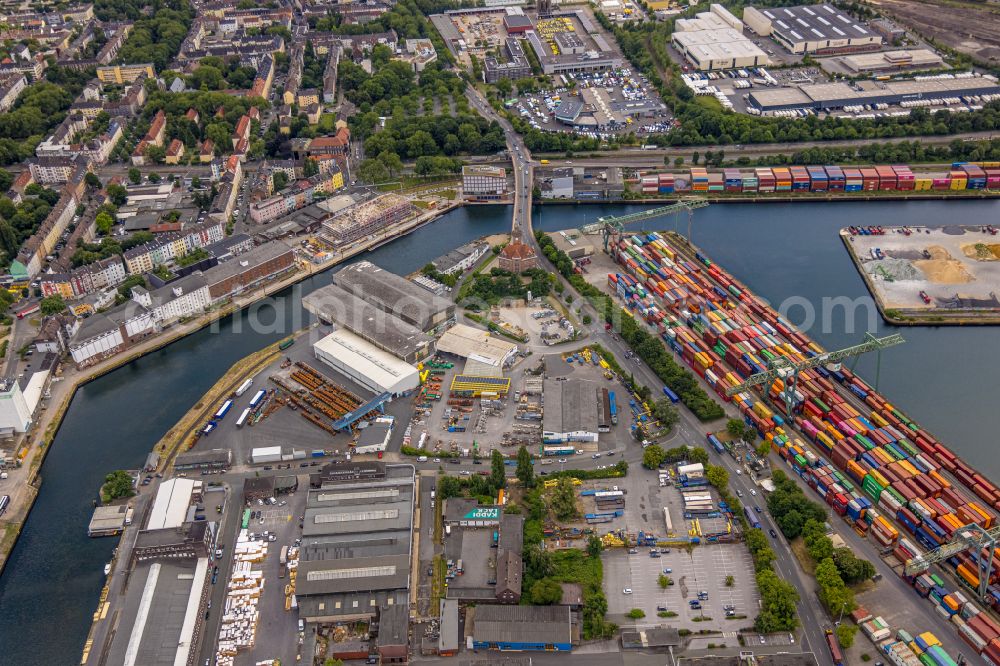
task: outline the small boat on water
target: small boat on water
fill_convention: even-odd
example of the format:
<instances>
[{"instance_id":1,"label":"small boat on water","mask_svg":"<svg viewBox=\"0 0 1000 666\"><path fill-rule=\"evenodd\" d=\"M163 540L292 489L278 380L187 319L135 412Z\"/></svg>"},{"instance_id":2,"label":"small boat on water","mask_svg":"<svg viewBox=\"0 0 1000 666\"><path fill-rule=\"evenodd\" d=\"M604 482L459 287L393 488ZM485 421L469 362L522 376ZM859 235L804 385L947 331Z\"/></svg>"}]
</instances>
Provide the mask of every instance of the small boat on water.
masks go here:
<instances>
[{"instance_id":1,"label":"small boat on water","mask_svg":"<svg viewBox=\"0 0 1000 666\"><path fill-rule=\"evenodd\" d=\"M112 566L112 564L113 563L109 562L105 564L104 569L104 575L106 576L111 572Z\"/></svg>"}]
</instances>

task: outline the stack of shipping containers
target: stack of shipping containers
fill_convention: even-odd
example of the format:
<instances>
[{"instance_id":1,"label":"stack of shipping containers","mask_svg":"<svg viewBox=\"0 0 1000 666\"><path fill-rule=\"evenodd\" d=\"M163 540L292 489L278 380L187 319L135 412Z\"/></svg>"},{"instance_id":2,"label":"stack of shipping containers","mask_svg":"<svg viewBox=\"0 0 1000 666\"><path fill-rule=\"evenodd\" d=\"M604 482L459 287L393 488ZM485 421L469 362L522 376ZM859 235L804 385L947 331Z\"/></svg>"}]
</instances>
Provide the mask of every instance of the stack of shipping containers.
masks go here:
<instances>
[{"instance_id":1,"label":"stack of shipping containers","mask_svg":"<svg viewBox=\"0 0 1000 666\"><path fill-rule=\"evenodd\" d=\"M642 194L669 194L680 191L741 193L746 192L828 192L964 190L1000 189L1000 163L955 163L949 172L920 172L916 175L907 165L863 167L818 166L760 167L749 173L734 167L711 171L701 167L692 167L690 171L691 183L686 183L669 173L647 174L632 182L640 182Z\"/></svg>"},{"instance_id":2,"label":"stack of shipping containers","mask_svg":"<svg viewBox=\"0 0 1000 666\"><path fill-rule=\"evenodd\" d=\"M779 379L765 391L767 400L750 390L732 396L746 420L833 510L850 521L858 532L904 561L949 541L960 527L974 523L988 529L994 526L1000 503L1000 490L846 368L835 370L821 366L801 372L795 390L793 417L797 430L811 442L811 448L787 427ZM674 351L726 401L726 390L765 368L777 356L799 361L823 351L718 266L699 254L690 259L656 233L622 238L610 250L623 272L608 275L609 284L626 303L626 309L644 319ZM961 552L946 561L970 587L978 584L977 557L992 557L994 567L990 582L991 606L1000 607L1000 549L992 553ZM934 595L923 594L944 614L979 610L956 590L949 592L941 581ZM979 653L1000 652L1000 629L964 637ZM917 656L927 654L931 646L918 646ZM920 576L905 578L913 585Z\"/></svg>"}]
</instances>

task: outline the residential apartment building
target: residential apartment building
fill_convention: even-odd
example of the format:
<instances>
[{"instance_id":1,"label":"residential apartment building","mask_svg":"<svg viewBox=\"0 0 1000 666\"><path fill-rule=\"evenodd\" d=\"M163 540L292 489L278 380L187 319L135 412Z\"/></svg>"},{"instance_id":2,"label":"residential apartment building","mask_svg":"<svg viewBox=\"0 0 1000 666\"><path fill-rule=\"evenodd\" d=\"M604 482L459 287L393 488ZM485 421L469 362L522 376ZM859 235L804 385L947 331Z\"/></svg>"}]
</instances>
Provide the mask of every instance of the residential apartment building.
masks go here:
<instances>
[{"instance_id":1,"label":"residential apartment building","mask_svg":"<svg viewBox=\"0 0 1000 666\"><path fill-rule=\"evenodd\" d=\"M155 77L155 71L152 63L144 63L140 64L126 64L97 67L96 74L99 80L103 83L119 84L130 83L143 74L151 78Z\"/></svg>"},{"instance_id":2,"label":"residential apartment building","mask_svg":"<svg viewBox=\"0 0 1000 666\"><path fill-rule=\"evenodd\" d=\"M132 300L142 305L151 312L155 323L159 327L166 326L178 320L203 313L211 304L208 285L203 272L197 271L150 292L143 287L134 287L131 291Z\"/></svg>"},{"instance_id":3,"label":"residential apartment building","mask_svg":"<svg viewBox=\"0 0 1000 666\"><path fill-rule=\"evenodd\" d=\"M87 367L117 354L155 331L155 325L152 313L136 302L129 301L104 313L95 313L83 321L69 345L70 354L78 368Z\"/></svg>"},{"instance_id":4,"label":"residential apartment building","mask_svg":"<svg viewBox=\"0 0 1000 666\"><path fill-rule=\"evenodd\" d=\"M256 247L205 271L204 275L212 302L217 302L251 289L271 278L293 268L295 264L294 254L291 248L281 242L271 242Z\"/></svg>"},{"instance_id":5,"label":"residential apartment building","mask_svg":"<svg viewBox=\"0 0 1000 666\"><path fill-rule=\"evenodd\" d=\"M304 207L313 203L316 195L322 193L329 194L337 191L345 187L345 180L343 174L338 168L325 174L320 174L296 182L275 195L254 203L250 207L250 217L257 223L267 222Z\"/></svg>"},{"instance_id":6,"label":"residential apartment building","mask_svg":"<svg viewBox=\"0 0 1000 666\"><path fill-rule=\"evenodd\" d=\"M224 236L224 228L220 222L210 222L184 231L163 234L161 237L142 245L127 250L123 255L128 275L139 275L153 270L158 266L185 255L194 250L222 240Z\"/></svg>"},{"instance_id":7,"label":"residential apartment building","mask_svg":"<svg viewBox=\"0 0 1000 666\"><path fill-rule=\"evenodd\" d=\"M27 86L27 78L22 72L8 77L0 84L0 112L4 112L9 111L20 94Z\"/></svg>"}]
</instances>

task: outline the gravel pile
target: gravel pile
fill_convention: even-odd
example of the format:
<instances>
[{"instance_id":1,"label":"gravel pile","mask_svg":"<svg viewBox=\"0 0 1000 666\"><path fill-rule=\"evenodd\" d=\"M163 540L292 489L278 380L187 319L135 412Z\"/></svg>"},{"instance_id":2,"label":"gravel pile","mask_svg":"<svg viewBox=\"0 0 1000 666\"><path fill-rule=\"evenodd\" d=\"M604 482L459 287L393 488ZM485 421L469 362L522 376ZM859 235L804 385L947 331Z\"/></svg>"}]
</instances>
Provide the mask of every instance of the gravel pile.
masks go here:
<instances>
[{"instance_id":1,"label":"gravel pile","mask_svg":"<svg viewBox=\"0 0 1000 666\"><path fill-rule=\"evenodd\" d=\"M923 279L923 274L911 264L909 260L901 259L888 258L881 260L874 260L866 263L865 267L870 275L877 279L885 279L887 274L895 281L916 280Z\"/></svg>"}]
</instances>

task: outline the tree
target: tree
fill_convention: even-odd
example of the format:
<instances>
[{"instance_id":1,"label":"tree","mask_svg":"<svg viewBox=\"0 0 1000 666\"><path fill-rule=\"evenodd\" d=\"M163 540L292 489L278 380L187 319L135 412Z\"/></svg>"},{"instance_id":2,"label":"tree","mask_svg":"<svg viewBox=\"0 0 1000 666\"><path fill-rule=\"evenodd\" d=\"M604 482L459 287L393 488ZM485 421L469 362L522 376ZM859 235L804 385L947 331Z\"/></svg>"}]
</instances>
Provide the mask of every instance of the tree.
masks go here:
<instances>
[{"instance_id":1,"label":"tree","mask_svg":"<svg viewBox=\"0 0 1000 666\"><path fill-rule=\"evenodd\" d=\"M161 176L157 173L153 172L148 175L148 178L149 182L154 183L159 183L161 180Z\"/></svg>"},{"instance_id":2,"label":"tree","mask_svg":"<svg viewBox=\"0 0 1000 666\"><path fill-rule=\"evenodd\" d=\"M113 217L109 213L102 211L95 217L95 225L100 235L108 235L111 231L115 222Z\"/></svg>"},{"instance_id":3,"label":"tree","mask_svg":"<svg viewBox=\"0 0 1000 666\"><path fill-rule=\"evenodd\" d=\"M725 579L725 585L728 587L733 587L735 583L735 577L732 575L727 575Z\"/></svg>"},{"instance_id":4,"label":"tree","mask_svg":"<svg viewBox=\"0 0 1000 666\"><path fill-rule=\"evenodd\" d=\"M682 167L684 163L684 158L682 157L677 157L674 161L674 166L678 168Z\"/></svg>"},{"instance_id":5,"label":"tree","mask_svg":"<svg viewBox=\"0 0 1000 666\"><path fill-rule=\"evenodd\" d=\"M642 466L648 469L657 469L666 459L666 453L662 447L656 444L652 444L644 448Z\"/></svg>"},{"instance_id":6,"label":"tree","mask_svg":"<svg viewBox=\"0 0 1000 666\"><path fill-rule=\"evenodd\" d=\"M129 181L133 184L140 184L142 179L141 173L139 169L135 167L131 167L128 171L128 175Z\"/></svg>"},{"instance_id":7,"label":"tree","mask_svg":"<svg viewBox=\"0 0 1000 666\"><path fill-rule=\"evenodd\" d=\"M108 474L101 489L101 493L102 501L106 503L125 497L131 497L134 493L134 481L132 476L125 470L118 470Z\"/></svg>"},{"instance_id":8,"label":"tree","mask_svg":"<svg viewBox=\"0 0 1000 666\"><path fill-rule=\"evenodd\" d=\"M308 178L319 173L319 168L317 160L313 158L307 158L303 164L303 173L304 177Z\"/></svg>"},{"instance_id":9,"label":"tree","mask_svg":"<svg viewBox=\"0 0 1000 666\"><path fill-rule=\"evenodd\" d=\"M100 189L102 185L100 178L96 174L92 172L87 172L84 179L85 184L88 188L95 189Z\"/></svg>"},{"instance_id":10,"label":"tree","mask_svg":"<svg viewBox=\"0 0 1000 666\"><path fill-rule=\"evenodd\" d=\"M655 402L652 411L653 415L663 428L668 431L672 429L680 420L679 412L673 404L667 397L663 397Z\"/></svg>"},{"instance_id":11,"label":"tree","mask_svg":"<svg viewBox=\"0 0 1000 666\"><path fill-rule=\"evenodd\" d=\"M462 493L462 484L459 478L447 475L440 477L437 486L437 493L442 501L454 497L459 497Z\"/></svg>"},{"instance_id":12,"label":"tree","mask_svg":"<svg viewBox=\"0 0 1000 666\"><path fill-rule=\"evenodd\" d=\"M376 159L366 159L361 162L356 171L359 179L364 182L374 184L383 183L389 180L389 174L388 170L382 162Z\"/></svg>"},{"instance_id":13,"label":"tree","mask_svg":"<svg viewBox=\"0 0 1000 666\"><path fill-rule=\"evenodd\" d=\"M62 297L57 295L53 295L42 299L40 302L40 310L42 314L46 316L58 314L66 309L66 304Z\"/></svg>"},{"instance_id":14,"label":"tree","mask_svg":"<svg viewBox=\"0 0 1000 666\"><path fill-rule=\"evenodd\" d=\"M403 167L402 161L397 153L390 151L384 150L377 155L376 159L384 165L390 176L392 176L401 171Z\"/></svg>"},{"instance_id":15,"label":"tree","mask_svg":"<svg viewBox=\"0 0 1000 666\"><path fill-rule=\"evenodd\" d=\"M115 205L120 207L127 202L127 191L125 187L116 183L108 186L106 189L107 194L109 198Z\"/></svg>"},{"instance_id":16,"label":"tree","mask_svg":"<svg viewBox=\"0 0 1000 666\"><path fill-rule=\"evenodd\" d=\"M493 449L491 456L491 469L490 484L496 489L504 488L506 484L506 479L503 456L498 449Z\"/></svg>"},{"instance_id":17,"label":"tree","mask_svg":"<svg viewBox=\"0 0 1000 666\"><path fill-rule=\"evenodd\" d=\"M588 537L587 550L588 555L592 557L599 557L603 550L603 543L600 538L593 534Z\"/></svg>"},{"instance_id":18,"label":"tree","mask_svg":"<svg viewBox=\"0 0 1000 666\"><path fill-rule=\"evenodd\" d=\"M742 440L744 436L746 425L741 419L732 418L727 421L726 428L727 432L733 439Z\"/></svg>"},{"instance_id":19,"label":"tree","mask_svg":"<svg viewBox=\"0 0 1000 666\"><path fill-rule=\"evenodd\" d=\"M665 589L674 583L671 578L664 574L660 574L658 577L658 584L661 589Z\"/></svg>"},{"instance_id":20,"label":"tree","mask_svg":"<svg viewBox=\"0 0 1000 666\"><path fill-rule=\"evenodd\" d=\"M593 322L593 318L589 314L585 314L582 318L582 322L585 326L589 326Z\"/></svg>"},{"instance_id":21,"label":"tree","mask_svg":"<svg viewBox=\"0 0 1000 666\"><path fill-rule=\"evenodd\" d=\"M873 577L876 572L874 565L869 561L865 559L856 557L852 551L848 548L838 548L833 551L832 557L842 578L846 584L853 585Z\"/></svg>"},{"instance_id":22,"label":"tree","mask_svg":"<svg viewBox=\"0 0 1000 666\"><path fill-rule=\"evenodd\" d=\"M727 470L723 467L709 464L706 468L705 476L710 485L718 489L724 489L728 487L728 483L729 475Z\"/></svg>"},{"instance_id":23,"label":"tree","mask_svg":"<svg viewBox=\"0 0 1000 666\"><path fill-rule=\"evenodd\" d=\"M272 176L273 186L274 190L278 191L283 190L287 186L288 180L288 175L283 171L275 171Z\"/></svg>"},{"instance_id":24,"label":"tree","mask_svg":"<svg viewBox=\"0 0 1000 666\"><path fill-rule=\"evenodd\" d=\"M530 589L530 595L531 603L535 605L551 605L559 603L562 598L562 588L558 583L550 578L544 578L535 582Z\"/></svg>"},{"instance_id":25,"label":"tree","mask_svg":"<svg viewBox=\"0 0 1000 666\"><path fill-rule=\"evenodd\" d=\"M531 488L534 484L534 471L531 457L525 446L522 445L519 449L517 455L516 475L523 488Z\"/></svg>"},{"instance_id":26,"label":"tree","mask_svg":"<svg viewBox=\"0 0 1000 666\"><path fill-rule=\"evenodd\" d=\"M343 662L341 659L329 657L324 661L323 666L343 666ZM251 6L256 6L256 4L251 2Z\"/></svg>"},{"instance_id":27,"label":"tree","mask_svg":"<svg viewBox=\"0 0 1000 666\"><path fill-rule=\"evenodd\" d=\"M841 623L836 629L835 633L840 646L846 649L852 647L853 645L858 628L856 625Z\"/></svg>"},{"instance_id":28,"label":"tree","mask_svg":"<svg viewBox=\"0 0 1000 666\"><path fill-rule=\"evenodd\" d=\"M761 633L770 633L778 631L790 631L796 628L798 621L796 606L799 599L798 593L794 586L789 582L780 578L774 571L769 568L757 572L757 584L761 596L762 610L756 619L754 625L756 630Z\"/></svg>"},{"instance_id":29,"label":"tree","mask_svg":"<svg viewBox=\"0 0 1000 666\"><path fill-rule=\"evenodd\" d=\"M640 619L645 617L645 612L641 609L637 608L633 608L627 613L627 617L631 619Z\"/></svg>"},{"instance_id":30,"label":"tree","mask_svg":"<svg viewBox=\"0 0 1000 666\"><path fill-rule=\"evenodd\" d=\"M578 516L575 493L571 481L565 477L558 478L557 484L553 490L551 502L551 507L557 519L563 521L570 520Z\"/></svg>"}]
</instances>

